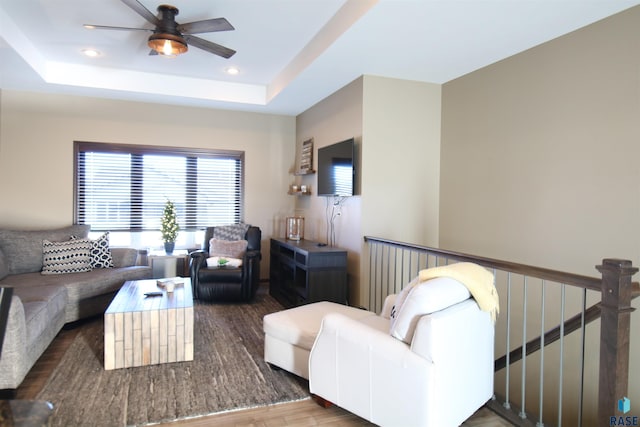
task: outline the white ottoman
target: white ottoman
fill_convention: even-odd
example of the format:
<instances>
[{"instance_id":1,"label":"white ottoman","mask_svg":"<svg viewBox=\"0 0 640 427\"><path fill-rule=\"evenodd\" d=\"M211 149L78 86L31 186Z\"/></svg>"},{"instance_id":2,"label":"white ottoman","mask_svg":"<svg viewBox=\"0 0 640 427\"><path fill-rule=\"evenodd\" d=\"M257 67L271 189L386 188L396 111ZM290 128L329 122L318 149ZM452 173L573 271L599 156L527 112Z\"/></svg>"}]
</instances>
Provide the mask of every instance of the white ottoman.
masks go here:
<instances>
[{"instance_id":1,"label":"white ottoman","mask_svg":"<svg viewBox=\"0 0 640 427\"><path fill-rule=\"evenodd\" d=\"M265 361L304 378L309 379L309 368L308 364L310 352L320 328L323 317L327 314L333 312L342 314L356 320L375 315L374 313L361 309L324 301L296 307L267 315L263 317L263 327L265 335L264 354Z\"/></svg>"}]
</instances>

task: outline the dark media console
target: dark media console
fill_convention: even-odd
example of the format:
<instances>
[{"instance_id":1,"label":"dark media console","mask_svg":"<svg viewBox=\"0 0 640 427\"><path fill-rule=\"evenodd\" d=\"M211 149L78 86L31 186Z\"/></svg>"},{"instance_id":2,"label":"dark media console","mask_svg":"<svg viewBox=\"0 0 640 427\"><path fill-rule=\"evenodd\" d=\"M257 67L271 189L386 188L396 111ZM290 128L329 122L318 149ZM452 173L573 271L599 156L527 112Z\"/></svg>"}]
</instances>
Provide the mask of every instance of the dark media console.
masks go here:
<instances>
[{"instance_id":1,"label":"dark media console","mask_svg":"<svg viewBox=\"0 0 640 427\"><path fill-rule=\"evenodd\" d=\"M323 245L313 241L305 240L296 241L279 238L272 238L270 248L270 294L287 308L320 301L329 301L343 304L347 304L347 251L342 249Z\"/></svg>"}]
</instances>

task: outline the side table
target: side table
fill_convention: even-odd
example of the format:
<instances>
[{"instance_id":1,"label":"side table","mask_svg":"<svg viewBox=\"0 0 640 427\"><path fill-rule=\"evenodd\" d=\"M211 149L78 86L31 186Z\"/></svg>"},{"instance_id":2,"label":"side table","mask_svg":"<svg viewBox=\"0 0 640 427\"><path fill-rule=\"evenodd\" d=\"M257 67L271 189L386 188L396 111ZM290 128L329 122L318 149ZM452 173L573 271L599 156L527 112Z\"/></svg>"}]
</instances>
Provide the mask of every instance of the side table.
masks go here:
<instances>
[{"instance_id":1,"label":"side table","mask_svg":"<svg viewBox=\"0 0 640 427\"><path fill-rule=\"evenodd\" d=\"M158 250L149 252L147 256L149 265L152 269L153 278L164 278L180 276L185 277L189 277L189 254L187 250L174 250L171 254L167 254L164 250Z\"/></svg>"}]
</instances>

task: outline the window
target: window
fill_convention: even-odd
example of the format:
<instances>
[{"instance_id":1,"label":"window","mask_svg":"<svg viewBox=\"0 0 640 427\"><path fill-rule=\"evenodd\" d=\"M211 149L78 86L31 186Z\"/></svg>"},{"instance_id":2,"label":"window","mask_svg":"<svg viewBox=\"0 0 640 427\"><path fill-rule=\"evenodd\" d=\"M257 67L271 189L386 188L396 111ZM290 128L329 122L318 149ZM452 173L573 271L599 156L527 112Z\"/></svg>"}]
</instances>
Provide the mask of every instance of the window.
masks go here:
<instances>
[{"instance_id":1,"label":"window","mask_svg":"<svg viewBox=\"0 0 640 427\"><path fill-rule=\"evenodd\" d=\"M243 175L244 153L239 151L200 150L101 143L75 142L75 200L74 204L75 220L77 224L90 224L94 232L111 231L111 238L121 239L117 243L139 247L160 244L160 219L165 202L169 199L175 204L181 231L177 245L185 247L192 246L193 233L208 226L240 223L243 218Z\"/></svg>"},{"instance_id":2,"label":"window","mask_svg":"<svg viewBox=\"0 0 640 427\"><path fill-rule=\"evenodd\" d=\"M331 172L335 188L334 189L334 193L340 195L353 194L353 190L352 186L353 182L353 167L350 159L343 159L345 160L338 159L332 166Z\"/></svg>"}]
</instances>

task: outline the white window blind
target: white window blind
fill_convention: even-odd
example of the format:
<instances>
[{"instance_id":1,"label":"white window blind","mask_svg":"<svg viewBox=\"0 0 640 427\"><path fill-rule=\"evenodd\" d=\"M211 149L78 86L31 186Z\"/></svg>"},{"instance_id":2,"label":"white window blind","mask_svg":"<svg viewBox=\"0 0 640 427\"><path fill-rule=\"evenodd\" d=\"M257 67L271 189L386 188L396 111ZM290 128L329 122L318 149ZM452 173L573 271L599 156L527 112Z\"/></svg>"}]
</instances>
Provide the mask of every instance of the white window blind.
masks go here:
<instances>
[{"instance_id":1,"label":"white window blind","mask_svg":"<svg viewBox=\"0 0 640 427\"><path fill-rule=\"evenodd\" d=\"M159 230L162 211L167 200L171 200L175 205L181 230L195 230L210 226L240 223L243 218L243 173L244 153L239 151L193 150L178 148L156 147L84 142L75 142L75 219L77 224L90 224L93 231L144 231Z\"/></svg>"}]
</instances>

